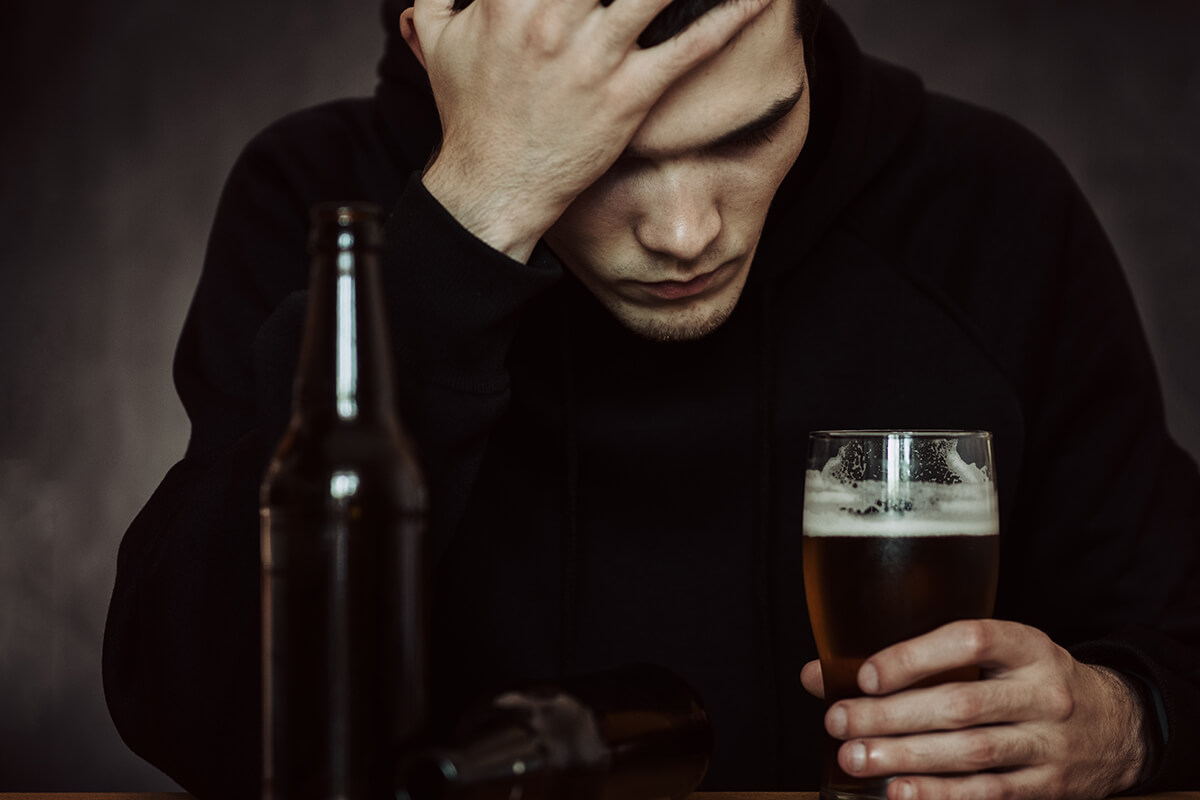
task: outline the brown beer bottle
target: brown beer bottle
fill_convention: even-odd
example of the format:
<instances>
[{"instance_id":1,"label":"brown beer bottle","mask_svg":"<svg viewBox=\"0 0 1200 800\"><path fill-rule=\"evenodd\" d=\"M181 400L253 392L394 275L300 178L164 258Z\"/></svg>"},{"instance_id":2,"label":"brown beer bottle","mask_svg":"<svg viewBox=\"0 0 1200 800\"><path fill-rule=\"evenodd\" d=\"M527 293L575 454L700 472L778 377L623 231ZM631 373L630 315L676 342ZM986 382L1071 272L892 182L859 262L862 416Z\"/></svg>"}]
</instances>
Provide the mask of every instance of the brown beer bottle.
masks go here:
<instances>
[{"instance_id":1,"label":"brown beer bottle","mask_svg":"<svg viewBox=\"0 0 1200 800\"><path fill-rule=\"evenodd\" d=\"M312 210L310 240L311 266L307 311L289 426L274 455L261 488L263 655L264 799L358 800L391 797L396 758L423 725L426 709L425 533L427 497L413 448L398 419L394 397L394 371L381 286L381 210L370 205L321 205Z\"/></svg>"},{"instance_id":2,"label":"brown beer bottle","mask_svg":"<svg viewBox=\"0 0 1200 800\"><path fill-rule=\"evenodd\" d=\"M694 791L707 772L712 750L712 726L698 694L676 674L654 665L637 665L500 694L467 714L452 746L424 751L407 759L400 775L397 800L644 800L685 797Z\"/></svg>"}]
</instances>

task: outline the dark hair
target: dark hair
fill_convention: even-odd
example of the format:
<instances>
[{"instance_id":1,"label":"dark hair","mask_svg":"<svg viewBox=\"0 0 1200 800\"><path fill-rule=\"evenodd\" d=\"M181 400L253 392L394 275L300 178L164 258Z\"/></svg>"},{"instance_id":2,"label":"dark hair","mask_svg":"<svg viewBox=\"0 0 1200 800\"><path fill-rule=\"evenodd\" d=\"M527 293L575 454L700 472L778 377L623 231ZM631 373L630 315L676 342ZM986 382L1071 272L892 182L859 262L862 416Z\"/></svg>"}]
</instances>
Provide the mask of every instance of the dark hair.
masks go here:
<instances>
[{"instance_id":1,"label":"dark hair","mask_svg":"<svg viewBox=\"0 0 1200 800\"><path fill-rule=\"evenodd\" d=\"M665 41L681 31L710 9L728 0L674 0L656 16L639 37L638 42L641 47L648 48ZM806 66L812 71L813 41L824 0L795 0L796 32L804 44ZM453 8L457 11L467 7L474 0L454 0ZM603 5L608 5L615 0L601 0Z\"/></svg>"}]
</instances>

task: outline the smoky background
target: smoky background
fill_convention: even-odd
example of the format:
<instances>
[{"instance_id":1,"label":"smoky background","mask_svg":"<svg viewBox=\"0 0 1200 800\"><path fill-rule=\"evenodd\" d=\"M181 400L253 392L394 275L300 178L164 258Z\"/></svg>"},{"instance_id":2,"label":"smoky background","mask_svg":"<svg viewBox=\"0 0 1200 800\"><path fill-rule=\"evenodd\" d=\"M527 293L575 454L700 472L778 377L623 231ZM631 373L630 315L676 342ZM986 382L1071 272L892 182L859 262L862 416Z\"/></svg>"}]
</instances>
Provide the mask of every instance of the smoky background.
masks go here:
<instances>
[{"instance_id":1,"label":"smoky background","mask_svg":"<svg viewBox=\"0 0 1200 800\"><path fill-rule=\"evenodd\" d=\"M384 37L375 0L209 0L205 3L6 0L0 19L0 406L0 791L150 791L175 789L173 782L126 750L109 719L101 689L100 650L118 543L126 527L187 444L188 424L171 384L171 357L199 271L217 196L240 148L257 130L291 110L338 97L370 94ZM1005 112L1036 132L1056 149L1088 194L1125 265L1159 367L1171 429L1194 457L1200 454L1200 371L1197 367L1200 289L1200 199L1200 5L1189 0L972 0L833 0L867 51L918 70L930 87Z\"/></svg>"}]
</instances>

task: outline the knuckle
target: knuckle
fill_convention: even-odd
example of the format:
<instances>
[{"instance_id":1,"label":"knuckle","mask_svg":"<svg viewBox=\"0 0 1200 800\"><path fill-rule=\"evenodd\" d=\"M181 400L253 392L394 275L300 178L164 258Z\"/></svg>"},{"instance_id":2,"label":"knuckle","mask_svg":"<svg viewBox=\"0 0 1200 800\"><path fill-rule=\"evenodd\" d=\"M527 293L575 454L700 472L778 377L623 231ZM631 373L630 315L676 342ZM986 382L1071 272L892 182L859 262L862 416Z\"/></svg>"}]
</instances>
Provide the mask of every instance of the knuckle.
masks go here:
<instances>
[{"instance_id":1,"label":"knuckle","mask_svg":"<svg viewBox=\"0 0 1200 800\"><path fill-rule=\"evenodd\" d=\"M951 689L945 705L945 715L948 722L955 727L967 727L978 722L983 711L983 701L973 685L966 685Z\"/></svg>"},{"instance_id":2,"label":"knuckle","mask_svg":"<svg viewBox=\"0 0 1200 800\"><path fill-rule=\"evenodd\" d=\"M673 46L664 52L661 57L661 64L663 73L673 77L689 70L700 58L699 53L700 49L699 44L694 38L685 42L681 42Z\"/></svg>"},{"instance_id":3,"label":"knuckle","mask_svg":"<svg viewBox=\"0 0 1200 800\"><path fill-rule=\"evenodd\" d=\"M920 651L906 642L899 644L893 652L895 662L903 672L910 674L922 668ZM887 664L884 658L873 662L880 675L881 679L884 676Z\"/></svg>"},{"instance_id":4,"label":"knuckle","mask_svg":"<svg viewBox=\"0 0 1200 800\"><path fill-rule=\"evenodd\" d=\"M870 734L875 728L874 714L860 703L850 705L845 707L845 730L847 738L852 738Z\"/></svg>"},{"instance_id":5,"label":"knuckle","mask_svg":"<svg viewBox=\"0 0 1200 800\"><path fill-rule=\"evenodd\" d=\"M1050 732L1033 738L1030 748L1030 755L1027 760L1033 763L1053 763L1060 760L1066 754L1070 754L1074 746L1067 736L1059 732Z\"/></svg>"},{"instance_id":6,"label":"knuckle","mask_svg":"<svg viewBox=\"0 0 1200 800\"><path fill-rule=\"evenodd\" d=\"M528 20L524 28L524 45L530 51L546 55L554 55L559 53L564 49L567 39L567 30L559 16L542 11Z\"/></svg>"},{"instance_id":7,"label":"knuckle","mask_svg":"<svg viewBox=\"0 0 1200 800\"><path fill-rule=\"evenodd\" d=\"M961 623L961 635L964 646L971 659L975 661L982 660L990 650L994 639L991 628L984 620L968 620Z\"/></svg>"},{"instance_id":8,"label":"knuckle","mask_svg":"<svg viewBox=\"0 0 1200 800\"><path fill-rule=\"evenodd\" d=\"M1043 705L1052 720L1062 721L1071 717L1074 712L1076 703L1074 694L1069 687L1061 683L1056 683L1045 687L1044 692Z\"/></svg>"},{"instance_id":9,"label":"knuckle","mask_svg":"<svg viewBox=\"0 0 1200 800\"><path fill-rule=\"evenodd\" d=\"M719 49L729 34L703 16L672 38L670 47L663 52L664 66L671 72L684 72Z\"/></svg>"},{"instance_id":10,"label":"knuckle","mask_svg":"<svg viewBox=\"0 0 1200 800\"><path fill-rule=\"evenodd\" d=\"M964 761L975 771L997 766L1000 754L997 742L984 730L969 732L963 754Z\"/></svg>"}]
</instances>

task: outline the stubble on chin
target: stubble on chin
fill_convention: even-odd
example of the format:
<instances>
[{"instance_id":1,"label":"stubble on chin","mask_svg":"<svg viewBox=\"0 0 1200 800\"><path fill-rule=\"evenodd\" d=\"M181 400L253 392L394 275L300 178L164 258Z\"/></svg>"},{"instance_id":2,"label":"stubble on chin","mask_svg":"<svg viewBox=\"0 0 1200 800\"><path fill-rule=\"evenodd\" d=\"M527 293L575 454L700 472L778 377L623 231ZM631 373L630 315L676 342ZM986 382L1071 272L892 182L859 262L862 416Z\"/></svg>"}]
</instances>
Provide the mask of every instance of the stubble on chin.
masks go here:
<instances>
[{"instance_id":1,"label":"stubble on chin","mask_svg":"<svg viewBox=\"0 0 1200 800\"><path fill-rule=\"evenodd\" d=\"M685 309L674 311L667 309L658 309L651 312L641 309L630 309L621 307L617 304L607 304L608 310L623 327L641 338L657 343L686 342L699 340L711 334L723 325L732 314L739 300L742 286L722 299L701 309Z\"/></svg>"},{"instance_id":2,"label":"stubble on chin","mask_svg":"<svg viewBox=\"0 0 1200 800\"><path fill-rule=\"evenodd\" d=\"M754 255L753 249L746 257L740 275L733 277L733 283L723 288L718 296L701 303L696 307L672 308L668 306L646 307L622 296L600 279L590 280L587 272L573 267L569 248L556 249L553 237L547 236L546 242L566 269L574 274L589 292L624 329L645 340L660 343L696 341L711 334L722 326L731 316L739 301L746 282L748 266ZM622 271L621 276L608 276L609 282L618 283L622 280L637 280L640 275L654 275L656 270L652 265L642 269L630 269ZM709 260L724 263L723 259L710 258Z\"/></svg>"}]
</instances>

